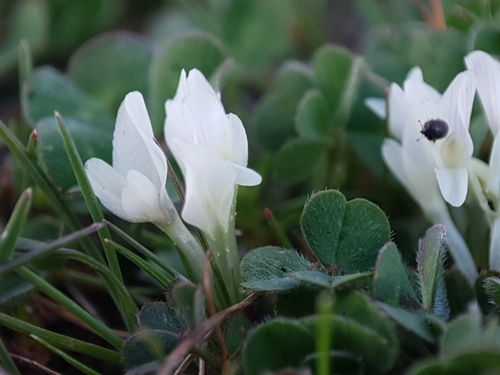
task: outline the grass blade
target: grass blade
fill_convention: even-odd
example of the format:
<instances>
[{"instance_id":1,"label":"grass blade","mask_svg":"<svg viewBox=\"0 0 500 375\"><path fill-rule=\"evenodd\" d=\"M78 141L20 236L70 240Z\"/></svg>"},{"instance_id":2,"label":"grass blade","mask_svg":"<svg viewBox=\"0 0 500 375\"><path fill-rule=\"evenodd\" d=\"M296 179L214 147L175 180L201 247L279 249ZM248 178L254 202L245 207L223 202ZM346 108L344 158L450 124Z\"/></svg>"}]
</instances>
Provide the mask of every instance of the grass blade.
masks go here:
<instances>
[{"instance_id":1,"label":"grass blade","mask_svg":"<svg viewBox=\"0 0 500 375\"><path fill-rule=\"evenodd\" d=\"M50 331L28 323L0 312L0 324L15 331L28 335L34 334L35 335L58 347L70 350L71 351L84 354L88 356L108 362L115 363L120 363L121 359L121 355L119 352L89 343L70 337L56 333Z\"/></svg>"},{"instance_id":2,"label":"grass blade","mask_svg":"<svg viewBox=\"0 0 500 375\"><path fill-rule=\"evenodd\" d=\"M58 355L62 358L68 363L77 369L85 374L90 375L100 375L100 374L72 357L56 347L41 338L37 336L32 334L30 337L53 352Z\"/></svg>"},{"instance_id":3,"label":"grass blade","mask_svg":"<svg viewBox=\"0 0 500 375\"><path fill-rule=\"evenodd\" d=\"M25 222L29 213L31 206L33 193L31 188L27 188L22 194L16 204L9 220L0 238L0 263L4 263L10 259L14 251L16 243L24 227Z\"/></svg>"}]
</instances>

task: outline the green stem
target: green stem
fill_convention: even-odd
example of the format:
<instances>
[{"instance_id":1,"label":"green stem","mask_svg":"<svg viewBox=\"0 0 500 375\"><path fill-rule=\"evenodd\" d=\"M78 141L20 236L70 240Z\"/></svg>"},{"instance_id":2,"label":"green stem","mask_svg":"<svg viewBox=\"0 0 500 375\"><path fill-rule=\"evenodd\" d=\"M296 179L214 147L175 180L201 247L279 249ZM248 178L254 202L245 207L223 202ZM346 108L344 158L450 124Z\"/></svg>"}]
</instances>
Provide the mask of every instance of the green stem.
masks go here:
<instances>
[{"instance_id":1,"label":"green stem","mask_svg":"<svg viewBox=\"0 0 500 375\"><path fill-rule=\"evenodd\" d=\"M330 326L332 321L331 319L332 315L333 303L332 296L325 292L320 295L317 302L318 310L318 322L316 336L316 343L318 356L317 357L317 375L327 375L331 374L331 357L330 353L332 342L331 333L332 331Z\"/></svg>"},{"instance_id":2,"label":"green stem","mask_svg":"<svg viewBox=\"0 0 500 375\"><path fill-rule=\"evenodd\" d=\"M15 271L22 277L33 285L38 289L56 301L70 312L76 316L91 328L97 334L106 340L114 347L120 351L123 346L123 341L110 329L91 315L72 300L55 288L45 280L24 266Z\"/></svg>"}]
</instances>

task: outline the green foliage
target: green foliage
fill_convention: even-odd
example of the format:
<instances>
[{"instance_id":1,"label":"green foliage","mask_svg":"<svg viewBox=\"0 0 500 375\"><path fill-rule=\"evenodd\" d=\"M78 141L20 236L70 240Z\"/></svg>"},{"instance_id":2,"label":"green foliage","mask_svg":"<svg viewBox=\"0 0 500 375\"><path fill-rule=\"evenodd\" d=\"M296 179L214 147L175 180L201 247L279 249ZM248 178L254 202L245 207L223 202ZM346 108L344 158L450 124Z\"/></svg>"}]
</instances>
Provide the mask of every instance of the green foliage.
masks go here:
<instances>
[{"instance_id":1,"label":"green foliage","mask_svg":"<svg viewBox=\"0 0 500 375\"><path fill-rule=\"evenodd\" d=\"M350 273L365 271L373 269L379 249L390 240L390 227L386 216L376 205L363 199L357 199L347 202L346 198L338 191L329 190L314 194L305 205L301 218L301 227L305 238L311 249L321 262L338 268L341 272Z\"/></svg>"},{"instance_id":2,"label":"green foliage","mask_svg":"<svg viewBox=\"0 0 500 375\"><path fill-rule=\"evenodd\" d=\"M405 267L395 244L389 242L380 250L375 269L375 273L373 279L373 296L377 299L391 306L411 308L418 308L420 304L418 303L415 291L408 278Z\"/></svg>"},{"instance_id":3,"label":"green foliage","mask_svg":"<svg viewBox=\"0 0 500 375\"><path fill-rule=\"evenodd\" d=\"M148 93L149 75L149 70L153 57L152 44L141 36L129 33L115 32L99 36L86 43L73 54L68 67L68 75L74 82L90 96L103 105L112 113L116 113L121 102L127 93L134 91L139 91L144 94Z\"/></svg>"},{"instance_id":4,"label":"green foliage","mask_svg":"<svg viewBox=\"0 0 500 375\"><path fill-rule=\"evenodd\" d=\"M500 57L500 0L382 1L223 0L166 2L24 0L0 3L3 36L0 49L1 116L10 126L0 123L0 134L11 155L2 159L0 223L4 229L0 241L0 322L3 342L0 346L0 366L10 373L20 373L8 354L24 344L7 328L31 337L84 373L94 374L95 359L115 365L97 372L118 373L124 365L130 373L153 373L165 365L187 358L185 373L195 373L202 357L206 374L396 374L427 375L500 373L500 272L488 268L490 225L498 216L498 200L489 187L493 166L474 159L479 169L468 166L471 193L463 207L450 209L451 217L423 216L403 187L391 180L380 150L388 134L387 119L378 118L364 105L367 97L383 98L392 82L401 85L411 67L420 66L426 82L442 93L457 74L465 69L464 55L478 49ZM148 224L131 224L109 217L114 223L88 225L88 212L96 223L103 220L101 209L86 180L82 162L94 156L110 163L115 115L126 93L138 90L144 95L159 144L165 119L165 101L175 96L181 70L199 69L220 92L224 107L241 118L248 136L249 166L264 177L259 189L239 188L237 221L239 250L250 249L240 262L241 278L235 274L235 305L212 313L224 288L216 271L196 275L205 285L186 283L170 257L174 244ZM471 250L480 276L472 286L447 256L447 245L453 251L453 237L462 235ZM492 140L482 106L474 105L470 128L475 158L489 160ZM59 319L69 314L81 320L96 334L77 341ZM63 307L64 313L38 316L47 309L36 295L41 292ZM117 309L97 308L103 319L94 318L89 306L104 297L106 291ZM181 213L184 196L173 196L173 179L169 176L166 189ZM270 229L263 225L262 208L267 206L275 215ZM416 244L429 219L448 222L431 227ZM99 230L104 257L89 235ZM126 329L130 337L124 342L113 329ZM93 344L104 338L115 350ZM14 159L14 179L9 175L9 159ZM27 304L31 315L15 312ZM116 312L123 320L115 322L108 311ZM60 349L80 354L78 360ZM166 302L159 301L166 289ZM19 75L13 74L17 60Z\"/></svg>"}]
</instances>

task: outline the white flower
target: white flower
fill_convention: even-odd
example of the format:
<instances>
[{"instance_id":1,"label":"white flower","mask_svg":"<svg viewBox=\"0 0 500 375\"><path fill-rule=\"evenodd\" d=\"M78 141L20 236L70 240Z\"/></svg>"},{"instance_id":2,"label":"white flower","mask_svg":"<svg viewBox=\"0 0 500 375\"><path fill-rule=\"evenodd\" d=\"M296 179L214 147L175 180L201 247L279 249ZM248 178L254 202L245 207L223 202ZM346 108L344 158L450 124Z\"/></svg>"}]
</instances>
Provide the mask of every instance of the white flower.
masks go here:
<instances>
[{"instance_id":1,"label":"white flower","mask_svg":"<svg viewBox=\"0 0 500 375\"><path fill-rule=\"evenodd\" d=\"M477 77L477 89L491 130L494 137L494 141L491 152L489 165L490 167L490 174L488 184L488 188L496 197L500 198L500 137L498 137L500 126L500 63L488 54L482 51L473 51L466 56L465 61L468 68L475 70Z\"/></svg>"},{"instance_id":2,"label":"white flower","mask_svg":"<svg viewBox=\"0 0 500 375\"><path fill-rule=\"evenodd\" d=\"M382 155L390 170L405 187L432 222L445 224L450 251L458 267L472 284L477 279L477 272L472 258L465 242L453 222L443 199L456 206L463 204L467 193L467 164L472 154L472 143L468 133L469 121L475 87L474 73L470 71L459 74L450 85L443 96L423 81L421 70L415 67L410 73L402 89L396 84L391 85L388 101L389 113L388 119L390 133L397 139L385 139L382 148ZM422 136L421 132L424 124L431 120L444 120L448 124L449 130L446 136L433 142ZM384 114L382 103L371 99L366 103L375 113Z\"/></svg>"},{"instance_id":3,"label":"white flower","mask_svg":"<svg viewBox=\"0 0 500 375\"><path fill-rule=\"evenodd\" d=\"M389 128L392 135L401 142L402 150L397 151L397 145L391 141L385 142L382 150L384 159L391 169L419 203L424 204L425 196L428 196L429 184L433 186L436 178L441 193L445 200L454 206L462 206L467 194L468 180L467 164L473 153L473 144L468 131L475 89L475 76L473 71L466 71L457 75L446 91L443 96L423 81L421 72L418 68L413 70L404 84L404 90L395 84L391 85L389 96ZM448 126L447 135L434 141L422 138L421 129L429 120L443 120ZM380 111L380 104L375 104L376 110ZM395 159L397 155L401 156L399 160ZM430 177L433 171L435 178ZM369 102L373 109L374 104Z\"/></svg>"},{"instance_id":4,"label":"white flower","mask_svg":"<svg viewBox=\"0 0 500 375\"><path fill-rule=\"evenodd\" d=\"M104 206L118 217L131 222L152 222L156 224L170 223L172 214L175 209L166 191L165 186L167 175L167 165L165 156L159 145L155 142L151 124L142 95L138 92L131 92L126 96L119 109L113 136L113 143L112 166L100 159L92 158L86 162L85 167L89 180L96 195Z\"/></svg>"},{"instance_id":5,"label":"white flower","mask_svg":"<svg viewBox=\"0 0 500 375\"><path fill-rule=\"evenodd\" d=\"M248 145L245 130L239 118L233 114L226 114L220 99L220 94L216 93L200 71L193 69L186 78L186 71L182 71L177 92L173 100L168 100L165 105L167 116L164 130L166 142L176 159L183 173L186 185L186 197L182 215L185 221L201 229L213 239L221 232L228 233L231 211L235 197L236 185L252 186L261 183L261 177L253 170L246 168L248 157Z\"/></svg>"}]
</instances>

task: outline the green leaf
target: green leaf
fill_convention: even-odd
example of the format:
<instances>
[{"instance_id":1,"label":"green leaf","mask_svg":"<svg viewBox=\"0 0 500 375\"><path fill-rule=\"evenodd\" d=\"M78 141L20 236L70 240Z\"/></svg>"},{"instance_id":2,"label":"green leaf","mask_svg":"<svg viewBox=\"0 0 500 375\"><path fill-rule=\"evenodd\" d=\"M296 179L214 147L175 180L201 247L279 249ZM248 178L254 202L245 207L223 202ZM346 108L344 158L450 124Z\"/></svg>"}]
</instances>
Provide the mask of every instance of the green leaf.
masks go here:
<instances>
[{"instance_id":1,"label":"green leaf","mask_svg":"<svg viewBox=\"0 0 500 375\"><path fill-rule=\"evenodd\" d=\"M152 45L142 36L126 32L113 32L102 34L86 43L72 55L68 67L68 76L91 97L101 103L112 113L116 113L126 94L132 91L139 91L146 95L148 88L148 79L149 69L153 58Z\"/></svg>"},{"instance_id":2,"label":"green leaf","mask_svg":"<svg viewBox=\"0 0 500 375\"><path fill-rule=\"evenodd\" d=\"M318 271L299 271L290 273L290 277L299 281L307 286L317 286L330 289L334 289L338 291L346 289L357 288L365 286L370 283L373 273L369 272L337 276L331 276Z\"/></svg>"},{"instance_id":3,"label":"green leaf","mask_svg":"<svg viewBox=\"0 0 500 375\"><path fill-rule=\"evenodd\" d=\"M294 62L290 63L285 63L279 70L273 90L266 94L261 101L255 111L257 136L263 147L270 151L277 151L284 144L295 136L296 131L294 126L297 107L299 102L305 93L315 86L314 78L309 68L299 63Z\"/></svg>"},{"instance_id":4,"label":"green leaf","mask_svg":"<svg viewBox=\"0 0 500 375\"><path fill-rule=\"evenodd\" d=\"M445 320L448 319L450 312L447 296L446 287L443 274L444 272L444 263L446 255L446 228L442 225L436 225L427 230L426 234L419 242L419 247L417 255L417 273L420 285L421 298L423 307L429 312L433 311L435 315Z\"/></svg>"},{"instance_id":5,"label":"green leaf","mask_svg":"<svg viewBox=\"0 0 500 375\"><path fill-rule=\"evenodd\" d=\"M334 314L351 319L364 326L367 327L376 332L387 340L387 347L396 354L398 353L399 349L398 341L395 329L391 323L368 299L365 295L357 291L337 293L334 302Z\"/></svg>"},{"instance_id":6,"label":"green leaf","mask_svg":"<svg viewBox=\"0 0 500 375\"><path fill-rule=\"evenodd\" d=\"M251 330L252 326L252 323L244 317L238 316L231 320L227 326L225 335L226 343L227 348L229 355L235 354L241 347L244 344L247 332Z\"/></svg>"},{"instance_id":7,"label":"green leaf","mask_svg":"<svg viewBox=\"0 0 500 375\"><path fill-rule=\"evenodd\" d=\"M238 64L256 68L263 67L289 54L291 49L292 38L290 33L296 25L297 19L294 7L294 3L287 0L264 1L258 0L256 1L232 1L224 7L224 13L217 26L217 31L220 30L221 38L226 42Z\"/></svg>"},{"instance_id":8,"label":"green leaf","mask_svg":"<svg viewBox=\"0 0 500 375\"><path fill-rule=\"evenodd\" d=\"M309 353L315 352L315 332L311 329L296 321L281 319L276 319L269 323L258 326L252 333L246 342L243 348L242 359L244 372L248 375L260 375L264 373L279 370L285 368L297 368Z\"/></svg>"},{"instance_id":9,"label":"green leaf","mask_svg":"<svg viewBox=\"0 0 500 375\"><path fill-rule=\"evenodd\" d=\"M475 297L474 292L470 284L463 274L456 268L451 268L453 269L446 270L445 277L446 286L450 309L451 315L456 316L465 312L471 302Z\"/></svg>"},{"instance_id":10,"label":"green leaf","mask_svg":"<svg viewBox=\"0 0 500 375\"><path fill-rule=\"evenodd\" d=\"M31 188L27 188L21 195L16 204L9 220L0 237L0 263L4 263L10 259L14 251L18 239L23 229L31 207L33 193Z\"/></svg>"},{"instance_id":11,"label":"green leaf","mask_svg":"<svg viewBox=\"0 0 500 375\"><path fill-rule=\"evenodd\" d=\"M433 359L420 362L409 371L406 375L468 375L472 374L479 375L486 375L497 374L500 370L500 353L496 352L475 352L460 355L452 359L446 360Z\"/></svg>"},{"instance_id":12,"label":"green leaf","mask_svg":"<svg viewBox=\"0 0 500 375\"><path fill-rule=\"evenodd\" d=\"M305 139L325 142L324 138L327 133L329 115L328 104L325 98L318 89L313 89L308 91L307 91L298 104L297 112L295 118L295 126L298 134Z\"/></svg>"},{"instance_id":13,"label":"green leaf","mask_svg":"<svg viewBox=\"0 0 500 375\"><path fill-rule=\"evenodd\" d=\"M22 93L21 102L24 116L27 121L33 125L38 121L46 117L53 117L55 111L59 112L62 117L76 120L93 125L93 129L99 129L110 132L114 125L114 119L108 111L97 102L88 97L84 92L71 81L62 74L50 67L41 67L33 70L26 83Z\"/></svg>"},{"instance_id":14,"label":"green leaf","mask_svg":"<svg viewBox=\"0 0 500 375\"><path fill-rule=\"evenodd\" d=\"M327 45L318 50L313 58L313 68L321 90L324 94L329 107L330 107L332 116L329 128L339 128L344 127L349 117L354 100L358 84L363 63L363 59L352 54L342 48L331 45Z\"/></svg>"},{"instance_id":15,"label":"green leaf","mask_svg":"<svg viewBox=\"0 0 500 375\"><path fill-rule=\"evenodd\" d=\"M381 249L377 260L374 278L372 287L374 299L375 298L392 306L400 306L415 309L420 307L416 294L407 276L406 270L396 245L392 243L388 243Z\"/></svg>"},{"instance_id":16,"label":"green leaf","mask_svg":"<svg viewBox=\"0 0 500 375\"><path fill-rule=\"evenodd\" d=\"M155 133L159 133L163 126L165 118L165 110L164 105L166 100L174 97L179 81L180 76L182 69L185 69L187 74L192 68L197 68L209 79L218 69L226 59L228 55L226 49L219 40L208 34L197 33L181 37L167 44L160 53L154 56L151 66L149 78L150 95L149 100L151 112L152 122Z\"/></svg>"},{"instance_id":17,"label":"green leaf","mask_svg":"<svg viewBox=\"0 0 500 375\"><path fill-rule=\"evenodd\" d=\"M467 53L465 36L453 28L449 28L445 31L439 32L424 31L418 34L412 39L412 43L408 52L408 59L416 66L420 66L423 72L426 82L432 82L432 86L436 88L438 91L443 92L456 75L464 69L463 64L463 56Z\"/></svg>"},{"instance_id":18,"label":"green leaf","mask_svg":"<svg viewBox=\"0 0 500 375\"><path fill-rule=\"evenodd\" d=\"M334 365L335 374L363 375L364 371L362 362L362 358L358 355L350 352L342 351L329 351L330 358L330 362L335 364ZM316 352L309 355L304 359L303 365L309 367L313 374L319 374L317 367L318 358L320 354ZM312 374L309 372L302 373L290 374L291 375L307 375Z\"/></svg>"},{"instance_id":19,"label":"green leaf","mask_svg":"<svg viewBox=\"0 0 500 375\"><path fill-rule=\"evenodd\" d=\"M348 131L348 139L350 144L360 159L376 174L382 177L386 170L386 166L380 151L386 135L376 133L372 133L361 131ZM369 126L374 124L372 122L368 122Z\"/></svg>"},{"instance_id":20,"label":"green leaf","mask_svg":"<svg viewBox=\"0 0 500 375\"><path fill-rule=\"evenodd\" d=\"M312 315L316 312L315 309L316 299L321 290L322 289L297 288L287 292L278 294L274 309L275 316L292 317L299 318Z\"/></svg>"},{"instance_id":21,"label":"green leaf","mask_svg":"<svg viewBox=\"0 0 500 375\"><path fill-rule=\"evenodd\" d=\"M397 358L398 352L397 342L390 342L376 331L349 318L333 314L330 318L330 326L331 332L330 336L332 341L331 346L332 350L352 353L361 358L364 368L370 369L370 374L381 374L385 373L393 367ZM319 322L318 316L303 318L300 322L309 329L312 335L316 335ZM332 367L335 369L335 362ZM341 374L343 369L339 369Z\"/></svg>"},{"instance_id":22,"label":"green leaf","mask_svg":"<svg viewBox=\"0 0 500 375\"><path fill-rule=\"evenodd\" d=\"M35 0L24 0L26 1L17 2L15 8L14 12L9 18L11 26L8 36L4 43L0 48L0 76L10 69L14 68L18 58L18 47L20 42L24 39L34 53L40 52L43 48L47 40L49 24L49 20L46 3Z\"/></svg>"},{"instance_id":23,"label":"green leaf","mask_svg":"<svg viewBox=\"0 0 500 375\"><path fill-rule=\"evenodd\" d=\"M324 144L314 141L299 139L294 139L285 144L278 153L275 159L275 169L278 176L284 180L293 180L307 177L316 170L318 165L325 165L328 151Z\"/></svg>"},{"instance_id":24,"label":"green leaf","mask_svg":"<svg viewBox=\"0 0 500 375\"><path fill-rule=\"evenodd\" d=\"M127 369L131 369L156 361L159 365L164 357L174 349L180 342L180 337L176 334L168 331L153 329L141 329L129 338L125 344L122 351L123 364Z\"/></svg>"},{"instance_id":25,"label":"green leaf","mask_svg":"<svg viewBox=\"0 0 500 375\"><path fill-rule=\"evenodd\" d=\"M494 304L498 307L500 307L500 278L496 277L489 277L484 280L484 285L486 293L490 299L490 302Z\"/></svg>"},{"instance_id":26,"label":"green leaf","mask_svg":"<svg viewBox=\"0 0 500 375\"><path fill-rule=\"evenodd\" d=\"M183 316L179 314L178 309L174 308L171 303L161 302L152 302L143 306L140 311L138 317L138 322L141 327L153 330L158 330L169 331L178 335L182 334L188 327L187 323Z\"/></svg>"},{"instance_id":27,"label":"green leaf","mask_svg":"<svg viewBox=\"0 0 500 375\"><path fill-rule=\"evenodd\" d=\"M373 268L380 248L390 240L390 227L387 218L381 209L374 204L364 199L357 199L347 202L345 197L340 192L332 190L326 190L313 195L305 205L301 218L301 227L304 237L312 250L321 262L339 267L342 272L351 273L367 271Z\"/></svg>"},{"instance_id":28,"label":"green leaf","mask_svg":"<svg viewBox=\"0 0 500 375\"><path fill-rule=\"evenodd\" d=\"M460 354L471 352L500 350L500 327L497 319L492 319L488 320L483 328L482 317L479 311L473 311L468 314L459 317L450 322L445 333L441 343L441 347L440 356L445 359L452 358Z\"/></svg>"},{"instance_id":29,"label":"green leaf","mask_svg":"<svg viewBox=\"0 0 500 375\"><path fill-rule=\"evenodd\" d=\"M473 45L472 50L481 50L494 55L500 51L500 28L493 21L492 23L488 22L483 23L481 22L476 22L473 33L471 33L473 38L472 45Z\"/></svg>"},{"instance_id":30,"label":"green leaf","mask_svg":"<svg viewBox=\"0 0 500 375\"><path fill-rule=\"evenodd\" d=\"M201 285L196 285L190 282L180 281L173 286L172 293L172 303L175 303L179 316L185 319L188 325L193 328L198 326L207 319L206 314L206 302L204 293Z\"/></svg>"},{"instance_id":31,"label":"green leaf","mask_svg":"<svg viewBox=\"0 0 500 375\"><path fill-rule=\"evenodd\" d=\"M311 268L311 264L294 250L287 250L280 248L271 246L267 246L252 250L245 256L241 262L240 268L243 281L242 286L253 291L284 291L296 288L300 283L288 275L296 271L304 271Z\"/></svg>"},{"instance_id":32,"label":"green leaf","mask_svg":"<svg viewBox=\"0 0 500 375\"><path fill-rule=\"evenodd\" d=\"M381 303L377 303L377 306L383 311L395 322L406 331L412 333L421 339L429 343L436 343L436 338L430 327L429 320L427 314L420 312L409 312L401 308L391 306Z\"/></svg>"},{"instance_id":33,"label":"green leaf","mask_svg":"<svg viewBox=\"0 0 500 375\"><path fill-rule=\"evenodd\" d=\"M37 122L36 126L39 133L39 147L38 151L43 159L44 165L48 173L56 185L63 190L67 190L76 184L76 178L66 152L56 120L51 116L43 119ZM69 118L65 118L65 122L77 149L79 153L81 160L85 161L92 157L100 158L111 164L112 134L110 130L99 128L89 123L79 121Z\"/></svg>"}]
</instances>

